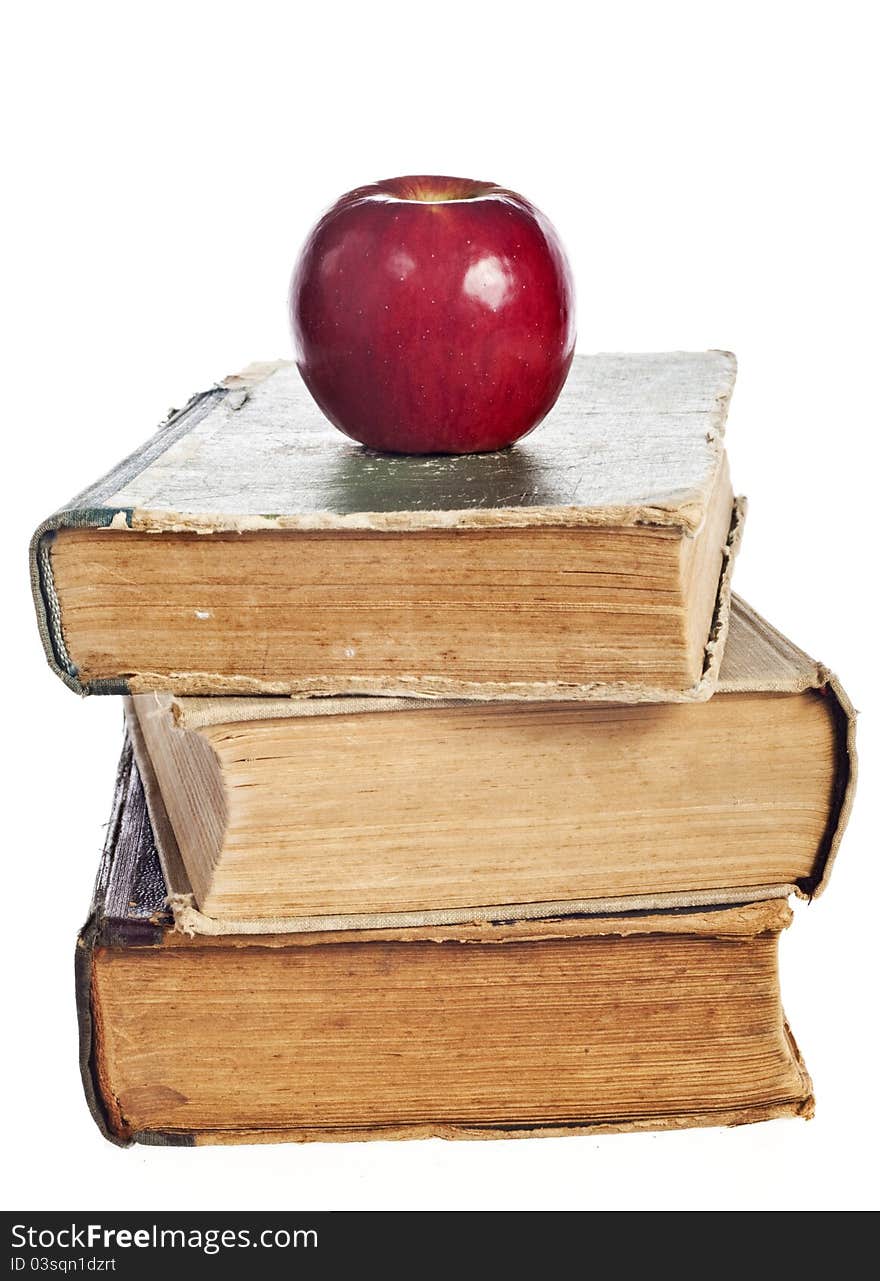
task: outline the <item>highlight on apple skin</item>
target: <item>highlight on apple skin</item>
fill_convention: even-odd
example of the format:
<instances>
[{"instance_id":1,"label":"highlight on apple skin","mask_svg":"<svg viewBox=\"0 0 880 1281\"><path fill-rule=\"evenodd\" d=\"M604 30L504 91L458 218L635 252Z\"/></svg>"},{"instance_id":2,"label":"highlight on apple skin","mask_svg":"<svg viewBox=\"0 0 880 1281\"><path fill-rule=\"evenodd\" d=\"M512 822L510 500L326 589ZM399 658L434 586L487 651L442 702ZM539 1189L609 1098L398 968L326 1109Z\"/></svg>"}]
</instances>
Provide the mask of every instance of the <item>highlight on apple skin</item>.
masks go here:
<instances>
[{"instance_id":1,"label":"highlight on apple skin","mask_svg":"<svg viewBox=\"0 0 880 1281\"><path fill-rule=\"evenodd\" d=\"M503 449L535 428L554 405L570 368L575 342L574 293L570 269L560 240L550 221L524 197L488 182L437 176L408 176L364 186L343 195L310 232L294 270L290 291L290 316L298 367L313 397L330 421L348 436L378 451L418 454L454 454Z\"/></svg>"}]
</instances>

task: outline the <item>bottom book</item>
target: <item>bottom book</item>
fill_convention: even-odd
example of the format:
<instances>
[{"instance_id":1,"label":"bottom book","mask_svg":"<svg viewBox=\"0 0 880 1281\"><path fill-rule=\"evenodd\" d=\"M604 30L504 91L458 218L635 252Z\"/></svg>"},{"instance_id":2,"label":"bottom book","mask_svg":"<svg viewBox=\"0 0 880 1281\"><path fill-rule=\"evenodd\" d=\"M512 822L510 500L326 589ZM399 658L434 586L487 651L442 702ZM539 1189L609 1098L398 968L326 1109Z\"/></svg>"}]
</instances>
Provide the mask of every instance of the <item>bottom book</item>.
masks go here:
<instances>
[{"instance_id":1,"label":"bottom book","mask_svg":"<svg viewBox=\"0 0 880 1281\"><path fill-rule=\"evenodd\" d=\"M107 1137L120 1143L180 1144L424 1137L467 1138L510 1137L734 1124L813 1113L812 1085L784 1018L779 993L777 944L792 915L785 899L731 906L408 929L190 938L176 930L164 907L165 887L136 766L127 744L120 764L114 808L91 913L76 949L83 1081L93 1114Z\"/></svg>"}]
</instances>

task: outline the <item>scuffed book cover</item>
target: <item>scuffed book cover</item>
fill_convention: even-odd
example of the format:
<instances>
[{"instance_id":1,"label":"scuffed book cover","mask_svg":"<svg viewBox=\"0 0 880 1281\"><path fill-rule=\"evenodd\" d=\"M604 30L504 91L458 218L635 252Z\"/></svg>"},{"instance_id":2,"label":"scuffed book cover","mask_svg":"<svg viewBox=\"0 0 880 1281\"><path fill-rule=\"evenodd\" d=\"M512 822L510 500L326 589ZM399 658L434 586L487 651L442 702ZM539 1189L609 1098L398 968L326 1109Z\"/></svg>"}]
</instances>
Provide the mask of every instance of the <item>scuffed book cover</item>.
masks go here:
<instances>
[{"instance_id":1,"label":"scuffed book cover","mask_svg":"<svg viewBox=\"0 0 880 1281\"><path fill-rule=\"evenodd\" d=\"M458 926L363 930L258 939L192 940L177 932L165 905L165 888L138 773L129 747L125 747L117 779L113 812L90 915L77 944L76 983L81 1045L80 1062L85 1093L96 1122L108 1139L123 1146L132 1142L171 1145L441 1137L446 1139L550 1136L740 1124L788 1116L811 1117L814 1105L810 1079L778 1005L775 941L792 917L785 900L653 912L637 911L608 914L574 913L540 921L500 921ZM748 945L767 939L772 946L760 948L764 990L775 1011L769 1026L779 1021L774 1053L778 1078L764 1097L716 1101L710 1106L652 1113L649 1105L624 1119L585 1111L548 1124L498 1119L488 1122L438 1120L385 1124L278 1124L250 1127L138 1128L128 1122L101 1047L107 1033L96 997L95 957L102 952L131 957L133 966L169 963L197 948L223 948L260 958L263 967L290 950L338 945L383 949L390 945L444 945L437 954L446 956L446 945L473 947L574 942L585 940L644 940L647 947L658 935ZM148 1094L180 1104L182 1094L157 1084ZM211 1055L211 1020L198 1035L205 1054ZM291 1072L298 1071L298 1049L291 1044ZM242 1067L246 1068L248 1047L242 1044Z\"/></svg>"},{"instance_id":2,"label":"scuffed book cover","mask_svg":"<svg viewBox=\"0 0 880 1281\"><path fill-rule=\"evenodd\" d=\"M69 651L53 570L52 547L58 531L89 528L162 534L218 534L293 531L487 531L543 527L623 530L646 526L692 540L705 525L714 493L725 481L724 429L737 366L728 352L577 356L561 398L545 422L517 447L492 454L436 457L393 456L368 452L336 432L315 408L292 362L257 365L197 396L170 417L150 441L40 525L31 543L31 578L40 633L50 666L69 687L81 693L118 693L153 687L192 693L408 693L470 697L555 697L551 680L509 684L407 674L396 678L353 674L354 684L321 676L291 684L229 672L213 678L204 672L138 673L130 667L115 676L84 677ZM626 701L702 700L712 693L726 635L731 567L745 509L741 499L728 511L729 525L713 616L705 635L702 673L692 683L610 682L600 675L567 684L565 696Z\"/></svg>"}]
</instances>

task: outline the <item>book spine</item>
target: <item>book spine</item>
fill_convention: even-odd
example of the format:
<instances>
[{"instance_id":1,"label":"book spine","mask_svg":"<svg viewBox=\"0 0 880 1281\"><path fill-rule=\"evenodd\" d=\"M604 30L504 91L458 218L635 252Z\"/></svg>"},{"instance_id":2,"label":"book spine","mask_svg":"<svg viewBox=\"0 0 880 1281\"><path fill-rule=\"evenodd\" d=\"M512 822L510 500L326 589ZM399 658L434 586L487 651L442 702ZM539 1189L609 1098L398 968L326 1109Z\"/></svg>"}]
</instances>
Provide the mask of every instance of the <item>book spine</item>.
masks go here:
<instances>
[{"instance_id":1,"label":"book spine","mask_svg":"<svg viewBox=\"0 0 880 1281\"><path fill-rule=\"evenodd\" d=\"M94 1006L92 975L94 950L100 936L100 917L92 916L78 936L75 957L75 982L79 1045L79 1063L82 1085L88 1108L101 1134L115 1146L128 1147L135 1143L157 1146L193 1146L196 1141L195 1136L186 1132L130 1132L120 1127L111 1109L107 1104L100 1066L101 1049L98 1032L100 1018Z\"/></svg>"},{"instance_id":2,"label":"book spine","mask_svg":"<svg viewBox=\"0 0 880 1281\"><path fill-rule=\"evenodd\" d=\"M78 936L75 950L74 973L79 1045L79 1068L86 1101L92 1116L104 1137L122 1147L137 1141L191 1146L192 1138L186 1135L150 1135L148 1139L128 1133L119 1125L115 1109L108 1105L101 1071L100 1018L96 1009L93 982L93 962L95 947L153 947L160 944L164 935L163 922L154 913L145 918L125 917L119 909L134 901L141 860L131 856L132 839L139 845L140 837L137 827L138 805L132 803L141 789L130 744L126 738L117 771L111 814L88 917Z\"/></svg>"},{"instance_id":3,"label":"book spine","mask_svg":"<svg viewBox=\"0 0 880 1281\"><path fill-rule=\"evenodd\" d=\"M131 1139L117 1132L113 1126L103 1099L98 1075L92 1004L92 963L96 923L96 918L91 917L77 939L74 970L79 1050L79 1066L83 1090L90 1113L103 1136L111 1142L119 1146L130 1146Z\"/></svg>"},{"instance_id":4,"label":"book spine","mask_svg":"<svg viewBox=\"0 0 880 1281\"><path fill-rule=\"evenodd\" d=\"M828 821L818 853L813 874L798 884L798 891L804 897L811 899L819 896L826 889L853 805L857 779L856 725L857 713L846 691L836 676L826 669L820 668L820 692L831 701L837 739L836 768Z\"/></svg>"},{"instance_id":5,"label":"book spine","mask_svg":"<svg viewBox=\"0 0 880 1281\"><path fill-rule=\"evenodd\" d=\"M29 549L30 579L40 637L49 666L69 688L80 694L117 694L129 692L125 679L104 680L83 684L66 647L61 609L54 583L51 558L51 545L60 528L104 528L131 525L132 508L123 506L107 506L109 500L177 441L193 429L230 390L221 386L192 397L184 408L169 415L151 439L98 481L75 497L62 509L44 521L33 534Z\"/></svg>"}]
</instances>

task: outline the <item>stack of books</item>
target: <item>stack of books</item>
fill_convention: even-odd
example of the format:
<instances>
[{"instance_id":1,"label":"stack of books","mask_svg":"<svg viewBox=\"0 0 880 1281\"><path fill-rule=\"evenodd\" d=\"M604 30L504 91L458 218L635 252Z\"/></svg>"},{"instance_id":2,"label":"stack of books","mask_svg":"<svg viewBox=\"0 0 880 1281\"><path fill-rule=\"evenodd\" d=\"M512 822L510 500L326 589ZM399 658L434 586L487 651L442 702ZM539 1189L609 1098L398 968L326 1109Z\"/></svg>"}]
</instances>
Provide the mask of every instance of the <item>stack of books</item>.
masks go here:
<instances>
[{"instance_id":1,"label":"stack of books","mask_svg":"<svg viewBox=\"0 0 880 1281\"><path fill-rule=\"evenodd\" d=\"M38 528L31 551L35 601L48 660L65 684L83 693L124 695L126 736L93 907L76 949L82 1077L96 1121L113 1141L185 1144L378 1137L514 1136L724 1124L812 1113L812 1086L780 1006L776 943L792 916L789 897L814 898L825 888L853 796L853 709L836 679L732 594L729 586L745 508L731 490L723 439L736 365L729 353L578 356L559 404L534 436L499 454L428 458L371 454L326 424L290 363L255 366L189 401L146 445Z\"/></svg>"}]
</instances>

